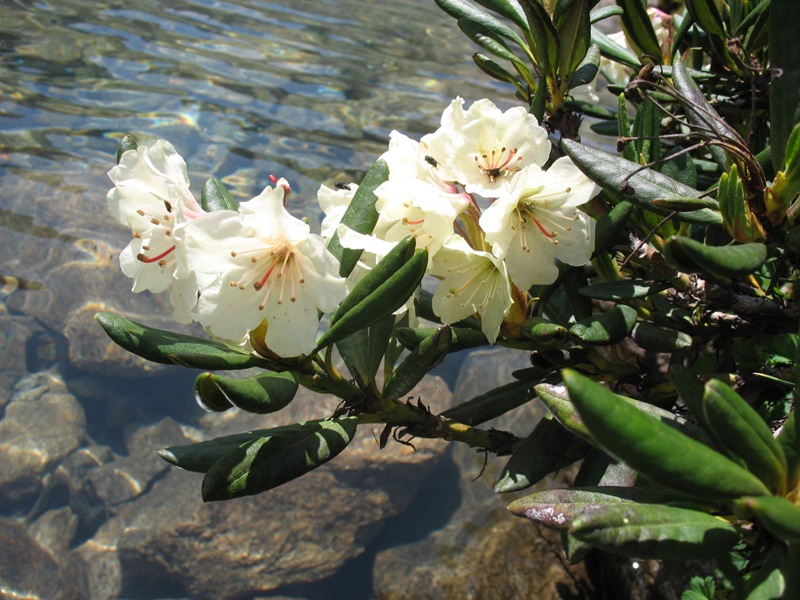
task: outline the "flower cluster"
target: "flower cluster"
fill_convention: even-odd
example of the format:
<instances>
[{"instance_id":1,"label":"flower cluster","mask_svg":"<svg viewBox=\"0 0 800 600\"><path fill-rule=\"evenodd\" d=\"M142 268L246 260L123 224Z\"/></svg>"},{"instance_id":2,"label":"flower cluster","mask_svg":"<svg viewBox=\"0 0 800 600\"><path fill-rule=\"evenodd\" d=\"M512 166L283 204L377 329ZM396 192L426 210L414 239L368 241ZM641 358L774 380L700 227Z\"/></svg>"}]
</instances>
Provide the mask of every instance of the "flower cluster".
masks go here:
<instances>
[{"instance_id":1,"label":"flower cluster","mask_svg":"<svg viewBox=\"0 0 800 600\"><path fill-rule=\"evenodd\" d=\"M311 232L308 223L291 215L285 207L291 189L283 179L234 210L204 211L191 192L185 163L172 146L163 140L126 151L109 175L115 186L107 196L112 215L133 231L133 240L119 256L123 272L134 280L133 291L169 292L177 321L199 321L212 336L237 343L256 341L280 356L298 356L314 350L320 313L332 313L347 294L349 282L339 276L339 263L326 247L335 232L343 245L366 249L364 263L350 278L360 275L399 241L410 235L430 253L428 273L440 281L433 297L433 311L448 324L476 314L487 339L494 343L516 305L516 314L525 315L531 285L552 283L558 275L556 260L575 266L587 264L594 248L594 221L578 208L596 195L598 188L565 157L548 164L551 149L546 130L521 107L503 112L488 100L479 100L465 110L459 97L444 112L439 129L417 141L393 131L384 159L389 167L389 178L375 190L378 221L371 236L357 234L339 223L357 188L354 183L334 190L322 186L317 197L325 215L320 236ZM255 330L265 331L263 340L250 340Z\"/></svg>"}]
</instances>

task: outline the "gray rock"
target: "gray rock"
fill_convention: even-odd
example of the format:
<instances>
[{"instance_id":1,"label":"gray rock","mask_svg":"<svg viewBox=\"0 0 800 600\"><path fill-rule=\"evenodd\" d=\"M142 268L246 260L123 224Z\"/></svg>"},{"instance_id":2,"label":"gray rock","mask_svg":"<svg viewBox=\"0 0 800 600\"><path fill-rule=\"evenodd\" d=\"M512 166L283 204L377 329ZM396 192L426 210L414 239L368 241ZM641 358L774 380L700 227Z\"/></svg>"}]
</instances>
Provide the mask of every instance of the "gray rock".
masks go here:
<instances>
[{"instance_id":1,"label":"gray rock","mask_svg":"<svg viewBox=\"0 0 800 600\"><path fill-rule=\"evenodd\" d=\"M0 518L0 598L39 598L51 600L79 600L85 597L80 589L81 575L72 565L69 573L41 546L33 539L19 523L8 519Z\"/></svg>"},{"instance_id":2,"label":"gray rock","mask_svg":"<svg viewBox=\"0 0 800 600\"><path fill-rule=\"evenodd\" d=\"M44 513L27 528L29 534L46 550L57 559L66 556L74 539L78 524L78 518L69 507L62 507Z\"/></svg>"},{"instance_id":3,"label":"gray rock","mask_svg":"<svg viewBox=\"0 0 800 600\"><path fill-rule=\"evenodd\" d=\"M162 477L154 479L148 492L116 506L116 514L88 541L72 552L86 564L91 597L96 600L173 588L197 600L245 597L289 584L311 582L330 576L344 563L362 553L367 543L379 532L381 522L404 509L446 445L436 440L415 440L416 451L393 442L380 451L376 438L381 428L364 427L343 454L317 470L267 493L226 502L203 504L200 495L201 475L170 468ZM260 416L231 411L204 416L198 430L181 429L187 435L201 434L206 439L237 432L328 416L337 406L337 399L301 391L290 406L275 415ZM430 378L414 393L447 405L450 396L443 382ZM167 438L159 446L175 444L173 428L163 428ZM145 431L141 439L156 437ZM184 438L182 444L199 440ZM130 437L132 446L141 446ZM114 467L115 461L101 468Z\"/></svg>"},{"instance_id":4,"label":"gray rock","mask_svg":"<svg viewBox=\"0 0 800 600\"><path fill-rule=\"evenodd\" d=\"M79 403L69 392L57 372L52 370L26 377L18 382L0 425L0 505L7 506L41 491L43 477L83 442L86 432L86 426L84 413Z\"/></svg>"}]
</instances>

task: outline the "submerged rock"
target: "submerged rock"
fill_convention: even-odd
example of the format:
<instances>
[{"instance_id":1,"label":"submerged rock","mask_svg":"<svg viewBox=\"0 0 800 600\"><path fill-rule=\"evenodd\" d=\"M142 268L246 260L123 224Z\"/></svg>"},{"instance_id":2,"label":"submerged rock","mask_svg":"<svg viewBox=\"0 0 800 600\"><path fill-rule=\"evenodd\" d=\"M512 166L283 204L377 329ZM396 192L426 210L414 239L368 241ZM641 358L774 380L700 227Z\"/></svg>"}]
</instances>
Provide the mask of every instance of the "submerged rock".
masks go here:
<instances>
[{"instance_id":1,"label":"submerged rock","mask_svg":"<svg viewBox=\"0 0 800 600\"><path fill-rule=\"evenodd\" d=\"M54 369L28 376L17 383L0 425L0 506L7 506L41 492L43 478L83 442L86 432L86 424L83 410L78 402L68 391L59 374Z\"/></svg>"}]
</instances>

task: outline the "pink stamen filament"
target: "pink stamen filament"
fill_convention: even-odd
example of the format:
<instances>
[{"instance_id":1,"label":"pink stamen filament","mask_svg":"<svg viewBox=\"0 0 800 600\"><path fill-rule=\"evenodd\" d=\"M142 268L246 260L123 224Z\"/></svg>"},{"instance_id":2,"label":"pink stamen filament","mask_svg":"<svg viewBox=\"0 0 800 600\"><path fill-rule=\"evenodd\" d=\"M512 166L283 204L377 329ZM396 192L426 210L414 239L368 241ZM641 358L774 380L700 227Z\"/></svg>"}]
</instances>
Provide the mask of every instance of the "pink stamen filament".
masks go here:
<instances>
[{"instance_id":1,"label":"pink stamen filament","mask_svg":"<svg viewBox=\"0 0 800 600\"><path fill-rule=\"evenodd\" d=\"M150 263L157 262L165 257L175 250L176 246L171 246L170 248L158 255L154 257L148 257L141 253L137 255L137 259L142 262L146 263Z\"/></svg>"},{"instance_id":2,"label":"pink stamen filament","mask_svg":"<svg viewBox=\"0 0 800 600\"><path fill-rule=\"evenodd\" d=\"M274 260L268 269L266 273L260 282L254 284L255 289L258 290L262 289L272 273L274 269L280 260L280 256L275 256Z\"/></svg>"}]
</instances>

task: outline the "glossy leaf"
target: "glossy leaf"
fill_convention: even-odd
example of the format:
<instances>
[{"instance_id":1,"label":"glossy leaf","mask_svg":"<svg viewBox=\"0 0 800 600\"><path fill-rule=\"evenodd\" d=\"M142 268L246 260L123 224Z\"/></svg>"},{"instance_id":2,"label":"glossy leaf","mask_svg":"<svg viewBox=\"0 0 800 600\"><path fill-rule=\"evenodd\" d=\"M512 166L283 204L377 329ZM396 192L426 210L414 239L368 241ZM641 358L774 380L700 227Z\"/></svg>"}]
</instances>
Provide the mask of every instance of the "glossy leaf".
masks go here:
<instances>
[{"instance_id":1,"label":"glossy leaf","mask_svg":"<svg viewBox=\"0 0 800 600\"><path fill-rule=\"evenodd\" d=\"M338 419L306 422L281 428L281 435L271 435L269 430L263 435L245 443L228 452L213 464L204 477L202 487L203 500L207 502L234 498L260 493L279 486L300 476L322 465L343 451L354 437L358 420L357 416Z\"/></svg>"},{"instance_id":2,"label":"glossy leaf","mask_svg":"<svg viewBox=\"0 0 800 600\"><path fill-rule=\"evenodd\" d=\"M726 555L740 540L740 533L733 525L704 512L656 504L625 503L604 506L588 511L576 518L570 531L575 537L605 551L640 558L665 559L695 559Z\"/></svg>"},{"instance_id":3,"label":"glossy leaf","mask_svg":"<svg viewBox=\"0 0 800 600\"><path fill-rule=\"evenodd\" d=\"M415 253L415 255L375 288L371 293L338 317L336 321L318 340L316 351L341 339L360 329L367 327L385 316L393 313L407 302L420 283L427 267L428 256L427 248Z\"/></svg>"},{"instance_id":4,"label":"glossy leaf","mask_svg":"<svg viewBox=\"0 0 800 600\"><path fill-rule=\"evenodd\" d=\"M674 329L655 326L649 323L644 322L638 324L633 333L633 340L642 348L654 352L668 353L691 348L693 342L691 337L687 334Z\"/></svg>"},{"instance_id":5,"label":"glossy leaf","mask_svg":"<svg viewBox=\"0 0 800 600\"><path fill-rule=\"evenodd\" d=\"M451 344L451 331L449 325L443 325L439 330L418 345L394 371L391 377L384 385L383 393L384 399L395 400L400 398L412 390L428 372L441 363L447 355Z\"/></svg>"},{"instance_id":6,"label":"glossy leaf","mask_svg":"<svg viewBox=\"0 0 800 600\"><path fill-rule=\"evenodd\" d=\"M595 283L590 286L582 287L577 291L583 296L598 300L604 300L617 302L645 298L654 294L661 292L669 287L669 283L661 281L660 282L632 279L625 280Z\"/></svg>"},{"instance_id":7,"label":"glossy leaf","mask_svg":"<svg viewBox=\"0 0 800 600\"><path fill-rule=\"evenodd\" d=\"M515 450L494 487L494 493L504 493L521 490L536 484L548 474L561 468L583 457L589 446L584 442L575 444L576 438L550 416L540 420L532 432Z\"/></svg>"},{"instance_id":8,"label":"glossy leaf","mask_svg":"<svg viewBox=\"0 0 800 600\"><path fill-rule=\"evenodd\" d=\"M769 10L769 58L771 68L775 70L776 76L771 80L769 94L770 120L770 145L772 149L772 161L776 172L783 170L785 165L785 149L791 132L800 121L800 38L797 34L796 16L797 12L796 0L771 0Z\"/></svg>"},{"instance_id":9,"label":"glossy leaf","mask_svg":"<svg viewBox=\"0 0 800 600\"><path fill-rule=\"evenodd\" d=\"M204 473L210 469L212 465L229 452L248 444L259 438L267 436L277 437L290 435L291 425L272 429L257 430L230 435L192 444L170 447L157 451L158 455L167 462L182 469L194 472Z\"/></svg>"},{"instance_id":10,"label":"glossy leaf","mask_svg":"<svg viewBox=\"0 0 800 600\"><path fill-rule=\"evenodd\" d=\"M736 241L743 243L762 241L765 237L765 233L759 221L747 203L743 183L738 173L738 166L734 163L728 172L721 175L717 193L720 209L726 229ZM778 210L785 214L785 206Z\"/></svg>"},{"instance_id":11,"label":"glossy leaf","mask_svg":"<svg viewBox=\"0 0 800 600\"><path fill-rule=\"evenodd\" d=\"M724 500L749 495L766 495L769 491L758 478L723 455L635 408L602 386L575 372L568 369L563 371L563 377L569 391L569 396L596 444L608 453L665 487L703 498Z\"/></svg>"},{"instance_id":12,"label":"glossy leaf","mask_svg":"<svg viewBox=\"0 0 800 600\"><path fill-rule=\"evenodd\" d=\"M512 84L517 88L520 93L524 92L525 87L518 77L514 75L486 55L479 53L473 54L473 61L479 69L488 75L500 81Z\"/></svg>"},{"instance_id":13,"label":"glossy leaf","mask_svg":"<svg viewBox=\"0 0 800 600\"><path fill-rule=\"evenodd\" d=\"M223 343L149 327L126 319L118 315L100 312L94 316L113 341L128 351L148 360L163 364L174 364L194 368L210 370L223 370L244 369L267 364L264 360L237 347L229 346Z\"/></svg>"},{"instance_id":14,"label":"glossy leaf","mask_svg":"<svg viewBox=\"0 0 800 600\"><path fill-rule=\"evenodd\" d=\"M490 31L494 34L508 39L513 41L521 47L525 46L525 43L514 30L509 27L499 19L478 8L474 5L464 0L435 0L437 5L448 14L460 21L462 20L474 23ZM523 28L527 28L527 22Z\"/></svg>"},{"instance_id":15,"label":"glossy leaf","mask_svg":"<svg viewBox=\"0 0 800 600\"><path fill-rule=\"evenodd\" d=\"M726 38L723 20L718 8L714 0L686 0L686 6L693 19L706 33L719 38Z\"/></svg>"},{"instance_id":16,"label":"glossy leaf","mask_svg":"<svg viewBox=\"0 0 800 600\"><path fill-rule=\"evenodd\" d=\"M620 16L623 12L623 8L616 6L599 6L590 11L590 22L593 24L614 16Z\"/></svg>"},{"instance_id":17,"label":"glossy leaf","mask_svg":"<svg viewBox=\"0 0 800 600\"><path fill-rule=\"evenodd\" d=\"M709 432L719 448L729 456L741 459L749 470L763 481L774 494L783 495L787 490L787 462L781 446L773 436L770 429L756 411L738 394L728 386L719 380L711 380L706 384L703 402L704 421L709 428Z\"/></svg>"},{"instance_id":18,"label":"glossy leaf","mask_svg":"<svg viewBox=\"0 0 800 600\"><path fill-rule=\"evenodd\" d=\"M745 277L752 273L764 263L767 257L767 249L765 245L757 242L752 243L724 246L710 246L687 237L679 236L673 236L666 242L665 255L670 262L680 270L689 273L708 273L717 277L728 278Z\"/></svg>"},{"instance_id":19,"label":"glossy leaf","mask_svg":"<svg viewBox=\"0 0 800 600\"><path fill-rule=\"evenodd\" d=\"M662 61L659 43L651 21L641 0L618 0L617 4L624 9L620 19L623 29L634 50L641 56L647 57L649 62L660 64Z\"/></svg>"},{"instance_id":20,"label":"glossy leaf","mask_svg":"<svg viewBox=\"0 0 800 600\"><path fill-rule=\"evenodd\" d=\"M598 313L580 321L569 328L569 334L582 343L590 345L609 345L618 343L627 337L631 332L636 322L637 316L636 310L626 305L619 305L603 313Z\"/></svg>"},{"instance_id":21,"label":"glossy leaf","mask_svg":"<svg viewBox=\"0 0 800 600\"><path fill-rule=\"evenodd\" d=\"M237 379L210 373L203 373L196 379L194 389L196 400L204 409L217 412L224 411L234 406L251 413L262 414L275 412L287 406L294 398L299 386L299 377L291 372L273 373L269 372L251 378Z\"/></svg>"},{"instance_id":22,"label":"glossy leaf","mask_svg":"<svg viewBox=\"0 0 800 600\"><path fill-rule=\"evenodd\" d=\"M352 199L341 220L342 224L359 233L370 234L378 220L378 213L374 206L377 199L374 192L377 187L388 179L390 169L384 160L379 158L367 172ZM362 253L362 250L344 248L339 241L338 233L335 233L328 245L328 249L340 262L339 275L346 278L355 267Z\"/></svg>"},{"instance_id":23,"label":"glossy leaf","mask_svg":"<svg viewBox=\"0 0 800 600\"><path fill-rule=\"evenodd\" d=\"M482 332L474 329L457 327L451 327L451 336L450 353L485 345L488 345L488 341ZM397 329L398 340L408 349L413 349L436 332L438 328L424 327L413 328L405 327L401 327Z\"/></svg>"},{"instance_id":24,"label":"glossy leaf","mask_svg":"<svg viewBox=\"0 0 800 600\"><path fill-rule=\"evenodd\" d=\"M559 56L558 34L549 14L539 0L519 0L525 13L534 42L533 52L537 65L542 72L548 74L548 78L554 78L557 72Z\"/></svg>"},{"instance_id":25,"label":"glossy leaf","mask_svg":"<svg viewBox=\"0 0 800 600\"><path fill-rule=\"evenodd\" d=\"M528 24L524 12L517 1L501 0L475 0L476 3L483 6L508 19L524 31L528 31Z\"/></svg>"},{"instance_id":26,"label":"glossy leaf","mask_svg":"<svg viewBox=\"0 0 800 600\"><path fill-rule=\"evenodd\" d=\"M203 209L207 212L211 212L221 210L238 210L238 203L231 195L225 186L219 180L211 178L207 180L202 189L200 203Z\"/></svg>"},{"instance_id":27,"label":"glossy leaf","mask_svg":"<svg viewBox=\"0 0 800 600\"><path fill-rule=\"evenodd\" d=\"M623 192L627 200L662 215L668 215L672 212L659 207L651 202L658 199L677 200L699 198L702 193L658 172L651 169L642 169L639 165L607 152L589 147L574 141L564 139L562 143L562 147L578 168L594 181L614 194ZM677 213L674 218L683 221L704 224L722 224L722 219L719 213L710 209L705 208L700 210Z\"/></svg>"},{"instance_id":28,"label":"glossy leaf","mask_svg":"<svg viewBox=\"0 0 800 600\"><path fill-rule=\"evenodd\" d=\"M512 63L525 80L531 84L535 82L535 78L525 63L512 52L502 38L498 37L493 37L487 29L473 22L459 19L458 24L460 29L473 41L492 54L496 56Z\"/></svg>"},{"instance_id":29,"label":"glossy leaf","mask_svg":"<svg viewBox=\"0 0 800 600\"><path fill-rule=\"evenodd\" d=\"M552 322L547 319L540 317L530 317L521 326L521 333L530 339L538 342L561 341L566 341L568 332L566 327L557 323Z\"/></svg>"},{"instance_id":30,"label":"glossy leaf","mask_svg":"<svg viewBox=\"0 0 800 600\"><path fill-rule=\"evenodd\" d=\"M742 500L743 507L754 515L757 520L774 536L785 543L800 543L800 508L785 498L776 496L761 496L757 497L747 497Z\"/></svg>"},{"instance_id":31,"label":"glossy leaf","mask_svg":"<svg viewBox=\"0 0 800 600\"><path fill-rule=\"evenodd\" d=\"M590 508L636 502L649 504L670 502L677 498L664 489L637 487L594 486L581 486L567 489L555 489L542 491L520 498L509 505L508 509L511 513L551 528L566 531L572 526L573 521Z\"/></svg>"},{"instance_id":32,"label":"glossy leaf","mask_svg":"<svg viewBox=\"0 0 800 600\"><path fill-rule=\"evenodd\" d=\"M621 63L623 65L638 70L642 66L636 54L626 47L614 41L596 27L592 26L591 31L591 43L599 47L603 56L615 62Z\"/></svg>"},{"instance_id":33,"label":"glossy leaf","mask_svg":"<svg viewBox=\"0 0 800 600\"><path fill-rule=\"evenodd\" d=\"M613 242L617 235L627 223L633 211L633 204L626 201L620 201L605 215L597 221L595 236L595 254L605 249Z\"/></svg>"},{"instance_id":34,"label":"glossy leaf","mask_svg":"<svg viewBox=\"0 0 800 600\"><path fill-rule=\"evenodd\" d=\"M555 13L555 24L557 32L559 48L558 65L558 72L562 78L570 75L583 63L590 45L590 25L589 16L590 0L572 0L563 14ZM599 48L598 50L598 65L599 63Z\"/></svg>"},{"instance_id":35,"label":"glossy leaf","mask_svg":"<svg viewBox=\"0 0 800 600\"><path fill-rule=\"evenodd\" d=\"M534 377L529 380L511 382L474 397L467 401L443 412L442 416L457 422L472 426L476 426L506 413L534 399L533 387L536 382ZM542 379L553 370L540 370Z\"/></svg>"},{"instance_id":36,"label":"glossy leaf","mask_svg":"<svg viewBox=\"0 0 800 600\"><path fill-rule=\"evenodd\" d=\"M599 70L601 56L599 47L595 45L590 45L583 59L571 73L568 86L570 90L578 86L589 84L595 79ZM602 116L609 116L612 114L606 108Z\"/></svg>"}]
</instances>

